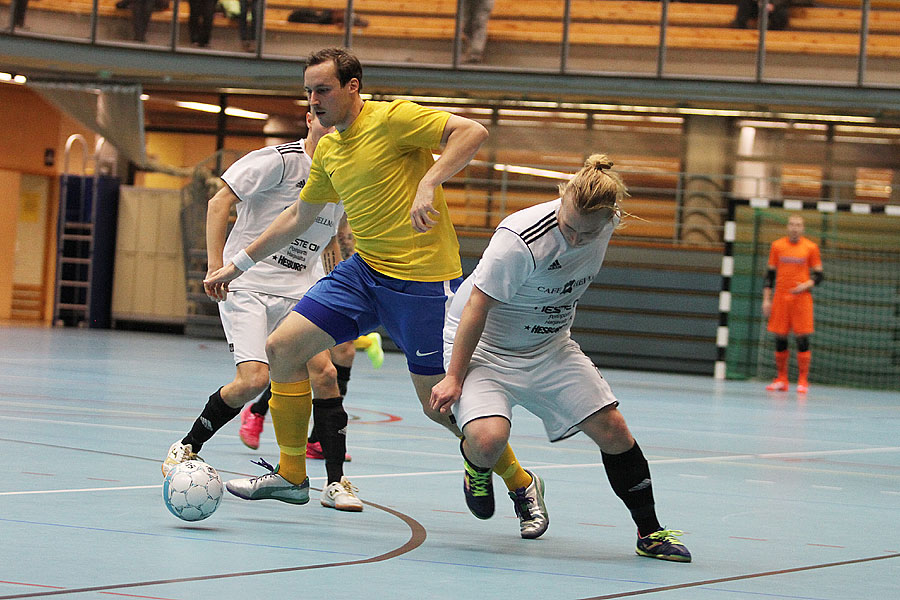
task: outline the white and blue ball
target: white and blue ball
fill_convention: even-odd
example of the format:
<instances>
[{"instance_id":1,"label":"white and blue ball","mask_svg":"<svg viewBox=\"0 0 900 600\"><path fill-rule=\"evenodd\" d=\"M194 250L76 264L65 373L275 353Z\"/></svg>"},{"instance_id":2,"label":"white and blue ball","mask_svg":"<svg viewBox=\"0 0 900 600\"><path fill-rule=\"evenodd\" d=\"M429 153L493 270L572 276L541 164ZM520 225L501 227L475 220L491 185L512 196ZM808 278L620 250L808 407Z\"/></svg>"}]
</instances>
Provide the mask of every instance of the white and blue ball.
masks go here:
<instances>
[{"instance_id":1,"label":"white and blue ball","mask_svg":"<svg viewBox=\"0 0 900 600\"><path fill-rule=\"evenodd\" d=\"M175 516L186 521L198 521L208 518L217 508L222 498L224 489L222 481L216 470L211 466L204 462L196 460L190 460L179 464L172 468L167 475L163 487L163 498L168 509Z\"/></svg>"}]
</instances>

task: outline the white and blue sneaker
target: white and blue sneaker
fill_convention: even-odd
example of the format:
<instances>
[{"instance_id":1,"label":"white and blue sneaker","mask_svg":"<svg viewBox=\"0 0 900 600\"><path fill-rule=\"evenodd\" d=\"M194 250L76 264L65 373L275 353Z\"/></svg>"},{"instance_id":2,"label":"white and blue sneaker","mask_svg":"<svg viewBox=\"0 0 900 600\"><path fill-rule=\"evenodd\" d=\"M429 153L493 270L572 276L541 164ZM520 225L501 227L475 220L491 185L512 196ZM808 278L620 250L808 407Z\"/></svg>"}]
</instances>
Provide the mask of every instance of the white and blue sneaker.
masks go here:
<instances>
[{"instance_id":1,"label":"white and blue sneaker","mask_svg":"<svg viewBox=\"0 0 900 600\"><path fill-rule=\"evenodd\" d=\"M542 479L534 473L526 469L527 473L533 477L530 486L518 488L514 491L510 491L509 495L514 504L516 514L520 520L520 533L522 538L533 539L540 537L547 529L549 525L549 517L544 500L545 485Z\"/></svg>"},{"instance_id":2,"label":"white and blue sneaker","mask_svg":"<svg viewBox=\"0 0 900 600\"><path fill-rule=\"evenodd\" d=\"M309 477L305 478L301 484L293 484L277 473L279 466L273 467L262 458L258 461L250 461L267 469L269 473L256 477L230 480L224 485L231 494L247 500L273 499L292 504L305 504L309 502Z\"/></svg>"}]
</instances>

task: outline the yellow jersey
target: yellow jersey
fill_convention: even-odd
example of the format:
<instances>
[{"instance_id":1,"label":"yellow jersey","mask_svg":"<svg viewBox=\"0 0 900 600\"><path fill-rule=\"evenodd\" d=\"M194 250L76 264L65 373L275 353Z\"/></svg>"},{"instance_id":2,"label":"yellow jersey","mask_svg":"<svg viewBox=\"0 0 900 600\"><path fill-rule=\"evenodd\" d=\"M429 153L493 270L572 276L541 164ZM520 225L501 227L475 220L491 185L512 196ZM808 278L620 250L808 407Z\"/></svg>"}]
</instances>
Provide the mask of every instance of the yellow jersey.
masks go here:
<instances>
[{"instance_id":1,"label":"yellow jersey","mask_svg":"<svg viewBox=\"0 0 900 600\"><path fill-rule=\"evenodd\" d=\"M397 100L392 102L366 101L360 113L347 130L323 136L316 148L308 180L300 194L300 200L314 204L341 201L356 239L356 249L362 259L379 273L402 280L430 282L448 280L461 276L459 245L448 211L442 188L437 186L434 196L434 207L440 214L434 227L425 233L415 232L409 214L420 180L435 162L431 151L439 146L450 113L423 107L408 101Z\"/></svg>"}]
</instances>

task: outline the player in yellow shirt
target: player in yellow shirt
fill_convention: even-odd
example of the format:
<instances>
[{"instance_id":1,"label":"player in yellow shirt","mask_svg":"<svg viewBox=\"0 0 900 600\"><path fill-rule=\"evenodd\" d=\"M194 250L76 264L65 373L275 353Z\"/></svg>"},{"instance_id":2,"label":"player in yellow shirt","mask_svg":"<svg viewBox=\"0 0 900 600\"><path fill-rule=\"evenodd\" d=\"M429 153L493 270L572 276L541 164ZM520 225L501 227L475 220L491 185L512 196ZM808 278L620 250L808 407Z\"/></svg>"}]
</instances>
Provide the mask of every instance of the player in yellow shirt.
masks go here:
<instances>
[{"instance_id":1,"label":"player in yellow shirt","mask_svg":"<svg viewBox=\"0 0 900 600\"><path fill-rule=\"evenodd\" d=\"M302 505L308 501L308 481L304 457L311 399L305 358L383 326L406 356L411 377L425 414L461 438L461 433L452 418L430 407L431 388L444 377L442 333L445 309L462 280L457 238L451 223L441 184L468 164L488 135L485 128L472 120L400 100L392 102L362 101L362 69L358 59L346 50L331 47L309 56L303 82L311 109L324 126L334 126L337 132L324 137L317 148L309 176L298 201L290 207L257 239L236 256L235 260L207 278L207 285L224 287L244 270L307 229L326 202L342 202L356 242L356 253L315 285L266 342L272 382L271 413L281 456L278 468L263 477L233 480L226 485L230 492L247 499L271 498ZM508 446L494 468L510 490L528 487L532 481ZM479 501L468 506L480 519L493 515L493 490L478 489ZM434 161L432 150L443 145L443 153Z\"/></svg>"}]
</instances>

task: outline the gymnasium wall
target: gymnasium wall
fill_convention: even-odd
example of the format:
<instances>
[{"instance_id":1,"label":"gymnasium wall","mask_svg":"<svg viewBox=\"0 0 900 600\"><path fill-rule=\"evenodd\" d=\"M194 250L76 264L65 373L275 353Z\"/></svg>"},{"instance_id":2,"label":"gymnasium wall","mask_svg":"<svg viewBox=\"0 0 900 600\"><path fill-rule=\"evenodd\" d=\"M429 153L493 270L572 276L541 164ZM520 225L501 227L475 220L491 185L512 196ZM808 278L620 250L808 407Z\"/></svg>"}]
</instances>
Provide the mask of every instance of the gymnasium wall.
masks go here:
<instances>
[{"instance_id":1,"label":"gymnasium wall","mask_svg":"<svg viewBox=\"0 0 900 600\"><path fill-rule=\"evenodd\" d=\"M94 140L94 134L63 114L32 91L22 86L3 84L0 88L0 123L5 124L0 130L0 320L11 319L16 252L40 253L43 257L42 289L43 305L43 322L50 322L55 262L55 226L58 207L58 176L62 171L65 142L69 135L79 132L89 140ZM46 206L30 207L46 217L44 235L40 235L36 227L19 227L22 200L20 180L23 175L46 177L49 191L41 200ZM72 155L71 165L80 165L81 154L77 151ZM45 157L49 150L53 154L51 164L46 164ZM20 233L29 237L18 240Z\"/></svg>"}]
</instances>

